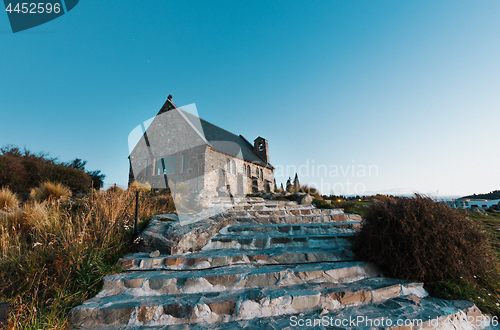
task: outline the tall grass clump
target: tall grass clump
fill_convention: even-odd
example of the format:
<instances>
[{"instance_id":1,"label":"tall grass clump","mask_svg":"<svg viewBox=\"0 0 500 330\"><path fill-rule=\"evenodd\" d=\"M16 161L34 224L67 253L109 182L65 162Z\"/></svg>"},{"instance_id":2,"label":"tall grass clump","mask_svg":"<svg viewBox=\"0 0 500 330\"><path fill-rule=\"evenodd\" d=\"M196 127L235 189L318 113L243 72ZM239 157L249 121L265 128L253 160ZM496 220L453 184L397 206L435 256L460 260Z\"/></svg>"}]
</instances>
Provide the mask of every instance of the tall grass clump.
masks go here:
<instances>
[{"instance_id":1,"label":"tall grass clump","mask_svg":"<svg viewBox=\"0 0 500 330\"><path fill-rule=\"evenodd\" d=\"M71 308L96 295L100 290L103 276L121 271L116 261L133 247L134 193L131 191L95 191L92 195L75 199L71 199L64 203L53 203L48 200L30 200L19 208L19 212L0 213L0 302L11 302L8 329L68 329L68 313ZM171 197L160 193L141 193L139 208L140 226L144 227L151 215L171 210L172 202Z\"/></svg>"},{"instance_id":2,"label":"tall grass clump","mask_svg":"<svg viewBox=\"0 0 500 330\"><path fill-rule=\"evenodd\" d=\"M3 187L0 190L0 211L5 210L13 210L17 208L20 202L18 197L17 194L13 193L9 188Z\"/></svg>"},{"instance_id":3,"label":"tall grass clump","mask_svg":"<svg viewBox=\"0 0 500 330\"><path fill-rule=\"evenodd\" d=\"M436 202L428 197L417 195L413 198L402 197L372 204L365 216L362 227L353 244L353 250L360 259L376 264L387 276L405 279L423 281L429 284L442 283L455 283L481 289L495 299L500 299L500 291L498 271L498 261L490 245L487 234L474 222L462 214L440 202ZM470 297L481 308L484 298L474 300Z\"/></svg>"},{"instance_id":4,"label":"tall grass clump","mask_svg":"<svg viewBox=\"0 0 500 330\"><path fill-rule=\"evenodd\" d=\"M38 187L31 190L30 194L31 198L37 201L43 201L47 200L54 201L66 201L68 197L72 195L70 188L60 183L53 183L48 181L43 183Z\"/></svg>"}]
</instances>

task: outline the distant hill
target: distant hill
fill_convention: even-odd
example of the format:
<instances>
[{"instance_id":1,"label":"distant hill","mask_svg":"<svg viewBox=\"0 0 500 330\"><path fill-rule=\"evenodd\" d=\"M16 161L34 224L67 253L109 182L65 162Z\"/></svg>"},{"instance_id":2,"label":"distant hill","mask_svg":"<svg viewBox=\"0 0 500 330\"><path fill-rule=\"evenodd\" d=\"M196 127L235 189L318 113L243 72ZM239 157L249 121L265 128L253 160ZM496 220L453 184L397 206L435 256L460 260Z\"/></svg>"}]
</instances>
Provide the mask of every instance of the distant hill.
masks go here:
<instances>
[{"instance_id":1,"label":"distant hill","mask_svg":"<svg viewBox=\"0 0 500 330\"><path fill-rule=\"evenodd\" d=\"M476 199L500 199L500 190L496 190L486 194L477 194L479 195L474 194L469 196L461 197L463 198Z\"/></svg>"}]
</instances>

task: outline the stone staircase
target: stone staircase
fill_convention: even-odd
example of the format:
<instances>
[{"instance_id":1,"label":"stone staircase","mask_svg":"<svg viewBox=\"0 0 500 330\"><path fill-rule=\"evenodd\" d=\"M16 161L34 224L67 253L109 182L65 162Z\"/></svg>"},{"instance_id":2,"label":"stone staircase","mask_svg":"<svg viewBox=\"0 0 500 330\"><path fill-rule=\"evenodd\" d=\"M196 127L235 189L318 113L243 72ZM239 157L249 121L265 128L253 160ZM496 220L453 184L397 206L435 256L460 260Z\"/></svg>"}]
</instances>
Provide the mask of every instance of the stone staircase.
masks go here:
<instances>
[{"instance_id":1,"label":"stone staircase","mask_svg":"<svg viewBox=\"0 0 500 330\"><path fill-rule=\"evenodd\" d=\"M302 206L292 202L270 201L255 198L238 200L239 204L220 215L182 225L181 221L166 223L156 219L149 226L162 227L161 231L151 228L148 232L155 237L162 234L169 238L162 242L169 245L164 251L191 251L172 255L149 251L151 245L143 244L144 251L128 255L120 261L126 270L122 273L105 277L102 291L98 295L72 310L70 314L70 321L81 328L122 329L289 329L306 327L306 321L315 322L314 329L447 329L445 321L450 320L460 325L448 329L484 329L482 325L465 322L469 318L482 314L472 303L461 301L445 301L428 297L422 283L385 278L374 266L355 260L349 246L352 237L360 226L360 217L343 213L340 209L320 210L310 206ZM422 324L397 326L397 320L409 320L422 319ZM228 200L220 199L212 202L213 209L227 204ZM194 232L203 239L199 241L183 239ZM352 324L353 319L359 321L361 317L373 324ZM380 319L390 319L393 323L380 326ZM193 242L193 250L188 247L186 242ZM430 324L435 318L439 325ZM149 239L145 233L144 242Z\"/></svg>"}]
</instances>

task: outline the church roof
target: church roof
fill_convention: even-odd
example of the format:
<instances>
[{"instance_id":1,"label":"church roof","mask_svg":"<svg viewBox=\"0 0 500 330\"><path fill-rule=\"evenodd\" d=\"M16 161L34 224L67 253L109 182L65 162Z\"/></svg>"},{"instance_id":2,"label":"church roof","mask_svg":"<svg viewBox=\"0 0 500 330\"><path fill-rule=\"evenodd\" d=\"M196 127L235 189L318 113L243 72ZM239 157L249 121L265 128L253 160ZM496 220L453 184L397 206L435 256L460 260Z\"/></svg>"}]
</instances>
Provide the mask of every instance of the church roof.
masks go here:
<instances>
[{"instance_id":1,"label":"church roof","mask_svg":"<svg viewBox=\"0 0 500 330\"><path fill-rule=\"evenodd\" d=\"M188 123L200 136L203 140L215 150L236 157L267 167L272 168L272 164L268 164L254 152L254 147L243 136L234 134L192 114L179 108L169 99L168 99L158 114L175 109L179 111L179 112Z\"/></svg>"}]
</instances>

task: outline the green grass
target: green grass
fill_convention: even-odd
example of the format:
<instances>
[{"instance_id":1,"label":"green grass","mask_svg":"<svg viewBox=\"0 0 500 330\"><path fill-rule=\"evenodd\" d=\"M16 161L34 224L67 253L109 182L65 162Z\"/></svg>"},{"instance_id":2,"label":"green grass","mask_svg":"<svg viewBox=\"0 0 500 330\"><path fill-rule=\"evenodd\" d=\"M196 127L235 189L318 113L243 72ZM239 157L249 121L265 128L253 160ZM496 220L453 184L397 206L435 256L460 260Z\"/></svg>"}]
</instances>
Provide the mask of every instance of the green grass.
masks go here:
<instances>
[{"instance_id":1,"label":"green grass","mask_svg":"<svg viewBox=\"0 0 500 330\"><path fill-rule=\"evenodd\" d=\"M442 281L435 284L431 290L433 295L445 299L460 299L473 301L484 313L500 316L500 278L498 275L499 270L497 269L497 277L479 278L474 281L468 281L464 280L458 281ZM500 229L500 213L494 212L487 212L489 216L485 216L479 213L468 210L459 210L459 212L465 215L470 219L481 225L489 237L492 249L500 261Z\"/></svg>"}]
</instances>

